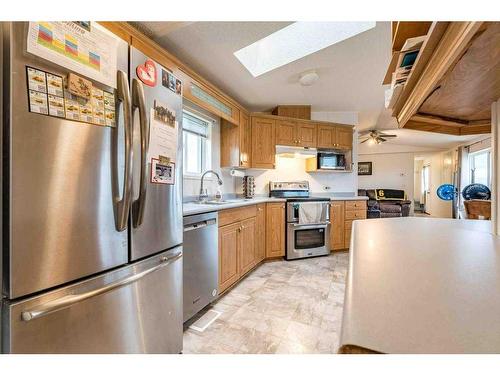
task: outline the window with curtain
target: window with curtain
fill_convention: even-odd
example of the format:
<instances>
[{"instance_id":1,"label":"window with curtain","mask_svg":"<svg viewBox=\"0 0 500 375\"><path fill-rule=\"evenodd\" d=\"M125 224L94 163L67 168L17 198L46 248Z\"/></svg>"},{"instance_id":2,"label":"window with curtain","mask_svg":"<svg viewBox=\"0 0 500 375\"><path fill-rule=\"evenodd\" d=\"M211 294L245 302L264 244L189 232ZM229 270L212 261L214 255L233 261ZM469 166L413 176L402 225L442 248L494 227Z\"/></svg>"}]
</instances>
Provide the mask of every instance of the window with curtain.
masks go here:
<instances>
[{"instance_id":1,"label":"window with curtain","mask_svg":"<svg viewBox=\"0 0 500 375\"><path fill-rule=\"evenodd\" d=\"M483 184L491 188L491 153L490 149L488 149L469 154L470 180L471 183L476 183Z\"/></svg>"},{"instance_id":2,"label":"window with curtain","mask_svg":"<svg viewBox=\"0 0 500 375\"><path fill-rule=\"evenodd\" d=\"M210 150L211 146L210 141L210 122L201 117L187 111L183 111L183 145L184 175L200 176L205 170L210 169Z\"/></svg>"}]
</instances>

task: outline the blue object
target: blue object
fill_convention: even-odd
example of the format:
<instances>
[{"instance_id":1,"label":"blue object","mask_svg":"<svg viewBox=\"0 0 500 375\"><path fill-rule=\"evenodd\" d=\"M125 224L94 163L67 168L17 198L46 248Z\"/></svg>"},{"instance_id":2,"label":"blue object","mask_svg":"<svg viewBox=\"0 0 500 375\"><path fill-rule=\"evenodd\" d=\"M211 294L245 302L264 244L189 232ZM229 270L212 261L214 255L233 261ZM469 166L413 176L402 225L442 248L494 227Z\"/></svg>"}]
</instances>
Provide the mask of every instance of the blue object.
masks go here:
<instances>
[{"instance_id":1,"label":"blue object","mask_svg":"<svg viewBox=\"0 0 500 375\"><path fill-rule=\"evenodd\" d=\"M437 190L437 194L439 198L446 201L450 201L454 199L456 193L456 189L454 185L450 184L444 184L440 186L439 186Z\"/></svg>"},{"instance_id":2,"label":"blue object","mask_svg":"<svg viewBox=\"0 0 500 375\"><path fill-rule=\"evenodd\" d=\"M474 184L467 185L462 191L462 195L465 200L478 199L485 200L489 200L491 197L491 192L489 188L485 185L483 184L474 183Z\"/></svg>"}]
</instances>

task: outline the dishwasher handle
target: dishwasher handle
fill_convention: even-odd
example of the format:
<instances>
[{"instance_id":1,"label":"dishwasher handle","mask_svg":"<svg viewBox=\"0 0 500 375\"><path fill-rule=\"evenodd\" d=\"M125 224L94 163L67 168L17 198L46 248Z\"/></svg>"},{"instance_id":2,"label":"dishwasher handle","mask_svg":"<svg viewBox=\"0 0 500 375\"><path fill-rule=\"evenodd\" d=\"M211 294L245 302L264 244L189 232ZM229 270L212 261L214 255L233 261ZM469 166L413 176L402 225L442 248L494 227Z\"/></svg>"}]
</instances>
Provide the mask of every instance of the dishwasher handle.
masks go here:
<instances>
[{"instance_id":1,"label":"dishwasher handle","mask_svg":"<svg viewBox=\"0 0 500 375\"><path fill-rule=\"evenodd\" d=\"M184 232L186 232L199 229L212 225L216 225L217 221L216 219L207 219L209 220L204 220L184 226Z\"/></svg>"}]
</instances>

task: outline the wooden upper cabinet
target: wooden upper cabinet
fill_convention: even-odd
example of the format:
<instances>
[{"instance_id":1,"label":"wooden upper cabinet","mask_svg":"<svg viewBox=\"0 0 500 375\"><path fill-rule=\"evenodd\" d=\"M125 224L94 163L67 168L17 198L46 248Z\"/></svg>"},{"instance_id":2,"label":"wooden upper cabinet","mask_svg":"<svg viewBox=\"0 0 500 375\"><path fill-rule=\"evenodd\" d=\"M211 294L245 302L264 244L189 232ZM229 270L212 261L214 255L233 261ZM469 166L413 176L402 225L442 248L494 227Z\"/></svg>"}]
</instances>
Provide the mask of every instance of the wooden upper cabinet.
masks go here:
<instances>
[{"instance_id":1,"label":"wooden upper cabinet","mask_svg":"<svg viewBox=\"0 0 500 375\"><path fill-rule=\"evenodd\" d=\"M241 276L246 273L253 268L256 263L256 219L257 218L253 217L240 222L239 235L239 272Z\"/></svg>"},{"instance_id":2,"label":"wooden upper cabinet","mask_svg":"<svg viewBox=\"0 0 500 375\"><path fill-rule=\"evenodd\" d=\"M331 125L318 124L317 129L317 148L334 148L336 141L335 127Z\"/></svg>"},{"instance_id":3,"label":"wooden upper cabinet","mask_svg":"<svg viewBox=\"0 0 500 375\"><path fill-rule=\"evenodd\" d=\"M239 279L239 272L238 255L240 242L240 238L239 234L240 230L240 222L236 222L236 223L224 226L219 228L219 294L226 289Z\"/></svg>"},{"instance_id":4,"label":"wooden upper cabinet","mask_svg":"<svg viewBox=\"0 0 500 375\"><path fill-rule=\"evenodd\" d=\"M331 223L330 240L330 246L331 250L339 250L345 248L344 244L345 228L345 201L332 201L330 205L330 219Z\"/></svg>"},{"instance_id":5,"label":"wooden upper cabinet","mask_svg":"<svg viewBox=\"0 0 500 375\"><path fill-rule=\"evenodd\" d=\"M296 130L297 130L297 134L298 146L305 147L317 147L317 128L316 124L298 123Z\"/></svg>"},{"instance_id":6,"label":"wooden upper cabinet","mask_svg":"<svg viewBox=\"0 0 500 375\"><path fill-rule=\"evenodd\" d=\"M336 129L336 139L337 147L348 149L352 149L353 143L353 131L352 127L342 126L337 126Z\"/></svg>"},{"instance_id":7,"label":"wooden upper cabinet","mask_svg":"<svg viewBox=\"0 0 500 375\"><path fill-rule=\"evenodd\" d=\"M349 126L339 126L322 124L318 124L317 137L317 148L335 148L352 149L353 139L353 128Z\"/></svg>"},{"instance_id":8,"label":"wooden upper cabinet","mask_svg":"<svg viewBox=\"0 0 500 375\"><path fill-rule=\"evenodd\" d=\"M276 120L276 145L294 146L298 146L297 131L297 122L290 120Z\"/></svg>"},{"instance_id":9,"label":"wooden upper cabinet","mask_svg":"<svg viewBox=\"0 0 500 375\"><path fill-rule=\"evenodd\" d=\"M242 112L240 114L240 127L239 136L240 134L239 144L240 148L239 153L239 166L243 168L249 168L251 165L251 149L252 145L251 132L251 126L249 117L246 113Z\"/></svg>"},{"instance_id":10,"label":"wooden upper cabinet","mask_svg":"<svg viewBox=\"0 0 500 375\"><path fill-rule=\"evenodd\" d=\"M265 259L266 253L266 240L265 236L266 232L266 203L262 203L257 205L256 224L256 236L255 243L256 263L258 263Z\"/></svg>"},{"instance_id":11,"label":"wooden upper cabinet","mask_svg":"<svg viewBox=\"0 0 500 375\"><path fill-rule=\"evenodd\" d=\"M251 120L252 125L251 129L252 147L251 164L253 168L274 169L275 167L275 120L258 117L252 117Z\"/></svg>"},{"instance_id":12,"label":"wooden upper cabinet","mask_svg":"<svg viewBox=\"0 0 500 375\"><path fill-rule=\"evenodd\" d=\"M285 254L285 202L281 203L268 203L266 209L266 257L270 258L284 256Z\"/></svg>"},{"instance_id":13,"label":"wooden upper cabinet","mask_svg":"<svg viewBox=\"0 0 500 375\"><path fill-rule=\"evenodd\" d=\"M249 120L249 116L245 113L241 111L240 116L239 126L223 119L221 120L220 147L220 153L221 167L231 167L250 168L251 164L251 125Z\"/></svg>"}]
</instances>

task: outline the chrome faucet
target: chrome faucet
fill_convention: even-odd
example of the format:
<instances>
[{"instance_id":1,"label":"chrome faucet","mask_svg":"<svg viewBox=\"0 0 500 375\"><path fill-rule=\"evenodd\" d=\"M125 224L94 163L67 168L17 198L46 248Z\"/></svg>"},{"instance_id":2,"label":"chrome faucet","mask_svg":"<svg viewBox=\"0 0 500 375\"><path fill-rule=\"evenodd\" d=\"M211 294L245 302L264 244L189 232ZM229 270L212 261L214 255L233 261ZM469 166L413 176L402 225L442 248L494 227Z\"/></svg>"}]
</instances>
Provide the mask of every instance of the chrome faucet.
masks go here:
<instances>
[{"instance_id":1,"label":"chrome faucet","mask_svg":"<svg viewBox=\"0 0 500 375\"><path fill-rule=\"evenodd\" d=\"M206 201L208 198L208 194L206 189L204 189L204 178L206 174L210 173L214 174L217 178L218 185L221 186L223 183L218 173L212 170L207 170L202 174L201 181L199 197L199 201Z\"/></svg>"}]
</instances>

